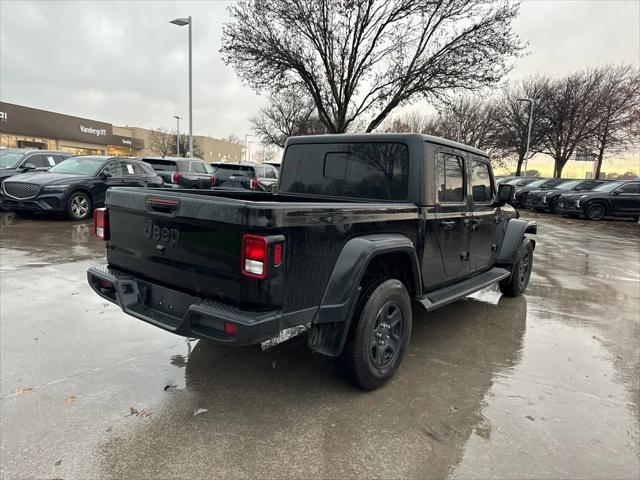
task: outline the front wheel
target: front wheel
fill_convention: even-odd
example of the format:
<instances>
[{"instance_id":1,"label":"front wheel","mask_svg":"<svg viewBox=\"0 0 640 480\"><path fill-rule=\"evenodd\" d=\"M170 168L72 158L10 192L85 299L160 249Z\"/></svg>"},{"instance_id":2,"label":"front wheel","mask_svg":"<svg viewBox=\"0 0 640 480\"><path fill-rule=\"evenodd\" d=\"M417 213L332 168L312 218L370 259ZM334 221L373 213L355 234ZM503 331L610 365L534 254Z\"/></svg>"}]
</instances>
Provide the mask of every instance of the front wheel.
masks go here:
<instances>
[{"instance_id":1,"label":"front wheel","mask_svg":"<svg viewBox=\"0 0 640 480\"><path fill-rule=\"evenodd\" d=\"M73 220L85 220L91 215L91 199L84 192L73 192L69 198L67 204L67 215Z\"/></svg>"},{"instance_id":2,"label":"front wheel","mask_svg":"<svg viewBox=\"0 0 640 480\"><path fill-rule=\"evenodd\" d=\"M509 278L500 282L499 285L501 292L505 295L511 297L518 297L524 292L528 285L533 265L533 246L531 242L528 238L524 238L517 253L515 261L512 268L512 273Z\"/></svg>"},{"instance_id":3,"label":"front wheel","mask_svg":"<svg viewBox=\"0 0 640 480\"><path fill-rule=\"evenodd\" d=\"M585 214L588 219L595 221L600 220L606 215L606 210L605 206L600 203L591 203L586 207Z\"/></svg>"},{"instance_id":4,"label":"front wheel","mask_svg":"<svg viewBox=\"0 0 640 480\"><path fill-rule=\"evenodd\" d=\"M346 345L342 354L338 360L343 374L350 383L362 389L373 390L385 384L394 374L399 366L407 347L411 333L412 315L410 298L404 284L395 278L381 282L366 298L368 292L364 291L355 312Z\"/></svg>"}]
</instances>

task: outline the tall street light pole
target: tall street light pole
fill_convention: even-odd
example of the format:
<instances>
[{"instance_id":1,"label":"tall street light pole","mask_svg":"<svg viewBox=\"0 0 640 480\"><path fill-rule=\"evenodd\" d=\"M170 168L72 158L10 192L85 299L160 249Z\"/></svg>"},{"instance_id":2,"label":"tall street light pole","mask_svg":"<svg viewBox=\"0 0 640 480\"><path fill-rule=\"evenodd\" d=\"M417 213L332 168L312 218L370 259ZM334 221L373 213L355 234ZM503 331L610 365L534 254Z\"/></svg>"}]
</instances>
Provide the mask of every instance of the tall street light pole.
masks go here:
<instances>
[{"instance_id":1,"label":"tall street light pole","mask_svg":"<svg viewBox=\"0 0 640 480\"><path fill-rule=\"evenodd\" d=\"M177 121L177 126L176 141L177 153L177 157L180 157L180 132L179 127L180 123L179 122L181 118L180 116L175 115L174 117Z\"/></svg>"},{"instance_id":2,"label":"tall street light pole","mask_svg":"<svg viewBox=\"0 0 640 480\"><path fill-rule=\"evenodd\" d=\"M190 16L186 18L177 18L169 22L179 26L189 25L189 32L189 158L193 157L193 141L192 118L192 17Z\"/></svg>"},{"instance_id":3,"label":"tall street light pole","mask_svg":"<svg viewBox=\"0 0 640 480\"><path fill-rule=\"evenodd\" d=\"M535 103L535 99L527 98L521 98L516 100L519 102L528 102L530 106L529 114L527 139L525 156L524 157L524 176L526 176L530 147L530 142L532 126L534 109Z\"/></svg>"}]
</instances>

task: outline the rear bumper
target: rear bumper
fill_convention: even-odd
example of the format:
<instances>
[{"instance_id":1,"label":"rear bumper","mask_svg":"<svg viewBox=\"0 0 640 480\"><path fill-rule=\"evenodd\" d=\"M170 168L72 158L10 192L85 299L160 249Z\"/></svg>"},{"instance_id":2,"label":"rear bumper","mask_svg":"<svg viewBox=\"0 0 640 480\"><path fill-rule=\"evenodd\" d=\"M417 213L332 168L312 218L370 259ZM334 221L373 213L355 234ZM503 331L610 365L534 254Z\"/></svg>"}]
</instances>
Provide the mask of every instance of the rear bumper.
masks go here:
<instances>
[{"instance_id":1,"label":"rear bumper","mask_svg":"<svg viewBox=\"0 0 640 480\"><path fill-rule=\"evenodd\" d=\"M242 310L231 305L197 297L139 279L121 271L110 268L106 265L98 265L88 269L87 273L88 283L96 293L107 300L120 306L125 313L163 329L182 336L204 338L226 345L246 345L257 344L276 337L280 334L282 314L279 310L265 311L254 311ZM235 334L225 333L225 323L233 324L236 330Z\"/></svg>"}]
</instances>

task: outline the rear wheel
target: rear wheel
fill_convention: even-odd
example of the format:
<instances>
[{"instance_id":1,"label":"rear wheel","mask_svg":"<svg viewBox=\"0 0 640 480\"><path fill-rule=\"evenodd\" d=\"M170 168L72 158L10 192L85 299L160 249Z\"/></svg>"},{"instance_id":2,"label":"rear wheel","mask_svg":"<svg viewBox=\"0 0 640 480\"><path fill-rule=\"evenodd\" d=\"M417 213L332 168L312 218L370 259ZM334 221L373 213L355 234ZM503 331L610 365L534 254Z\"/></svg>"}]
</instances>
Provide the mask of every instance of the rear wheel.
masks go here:
<instances>
[{"instance_id":1,"label":"rear wheel","mask_svg":"<svg viewBox=\"0 0 640 480\"><path fill-rule=\"evenodd\" d=\"M342 372L349 382L362 389L373 390L385 384L394 374L399 366L407 347L411 332L412 314L410 298L404 284L395 278L378 283L373 289L364 289L355 312L346 345L342 354L338 360Z\"/></svg>"},{"instance_id":2,"label":"rear wheel","mask_svg":"<svg viewBox=\"0 0 640 480\"><path fill-rule=\"evenodd\" d=\"M592 203L586 206L585 213L586 217L590 220L596 221L602 219L606 213L606 209L604 205L600 203Z\"/></svg>"},{"instance_id":3,"label":"rear wheel","mask_svg":"<svg viewBox=\"0 0 640 480\"><path fill-rule=\"evenodd\" d=\"M520 296L524 292L528 285L531 273L533 262L533 246L531 242L528 238L524 238L517 253L515 261L512 268L512 273L509 278L500 282L499 286L502 293L507 296L514 297Z\"/></svg>"},{"instance_id":4,"label":"rear wheel","mask_svg":"<svg viewBox=\"0 0 640 480\"><path fill-rule=\"evenodd\" d=\"M558 209L558 200L551 200L549 207L551 213L557 214L558 212L557 207Z\"/></svg>"},{"instance_id":5,"label":"rear wheel","mask_svg":"<svg viewBox=\"0 0 640 480\"><path fill-rule=\"evenodd\" d=\"M67 202L67 215L73 220L84 220L88 218L92 212L91 207L91 200L84 192L73 192Z\"/></svg>"}]
</instances>

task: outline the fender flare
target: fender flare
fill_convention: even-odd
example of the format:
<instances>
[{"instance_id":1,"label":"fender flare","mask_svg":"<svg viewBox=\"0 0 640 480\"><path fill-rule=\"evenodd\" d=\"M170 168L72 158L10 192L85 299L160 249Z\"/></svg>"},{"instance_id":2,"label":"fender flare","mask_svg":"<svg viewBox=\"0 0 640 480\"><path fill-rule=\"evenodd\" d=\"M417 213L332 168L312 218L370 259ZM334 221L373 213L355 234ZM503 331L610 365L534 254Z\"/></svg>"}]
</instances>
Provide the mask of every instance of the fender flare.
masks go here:
<instances>
[{"instance_id":1,"label":"fender flare","mask_svg":"<svg viewBox=\"0 0 640 480\"><path fill-rule=\"evenodd\" d=\"M515 218L511 218L508 222L500 251L498 255L498 259L496 263L500 265L510 265L513 261L517 253L519 246L526 234L537 234L537 223L534 221L528 221ZM535 250L535 241L532 240L533 246Z\"/></svg>"},{"instance_id":2,"label":"fender flare","mask_svg":"<svg viewBox=\"0 0 640 480\"><path fill-rule=\"evenodd\" d=\"M411 275L413 284L406 287L417 293L421 292L422 281L414 244L410 239L401 234L376 234L352 238L344 246L339 255L326 287L320 304L314 316L309 337L309 346L315 351L333 357L340 355L343 349L349 329L351 319L361 289L360 284L366 270L373 259L381 255L392 253L399 253L407 256L411 266Z\"/></svg>"}]
</instances>

